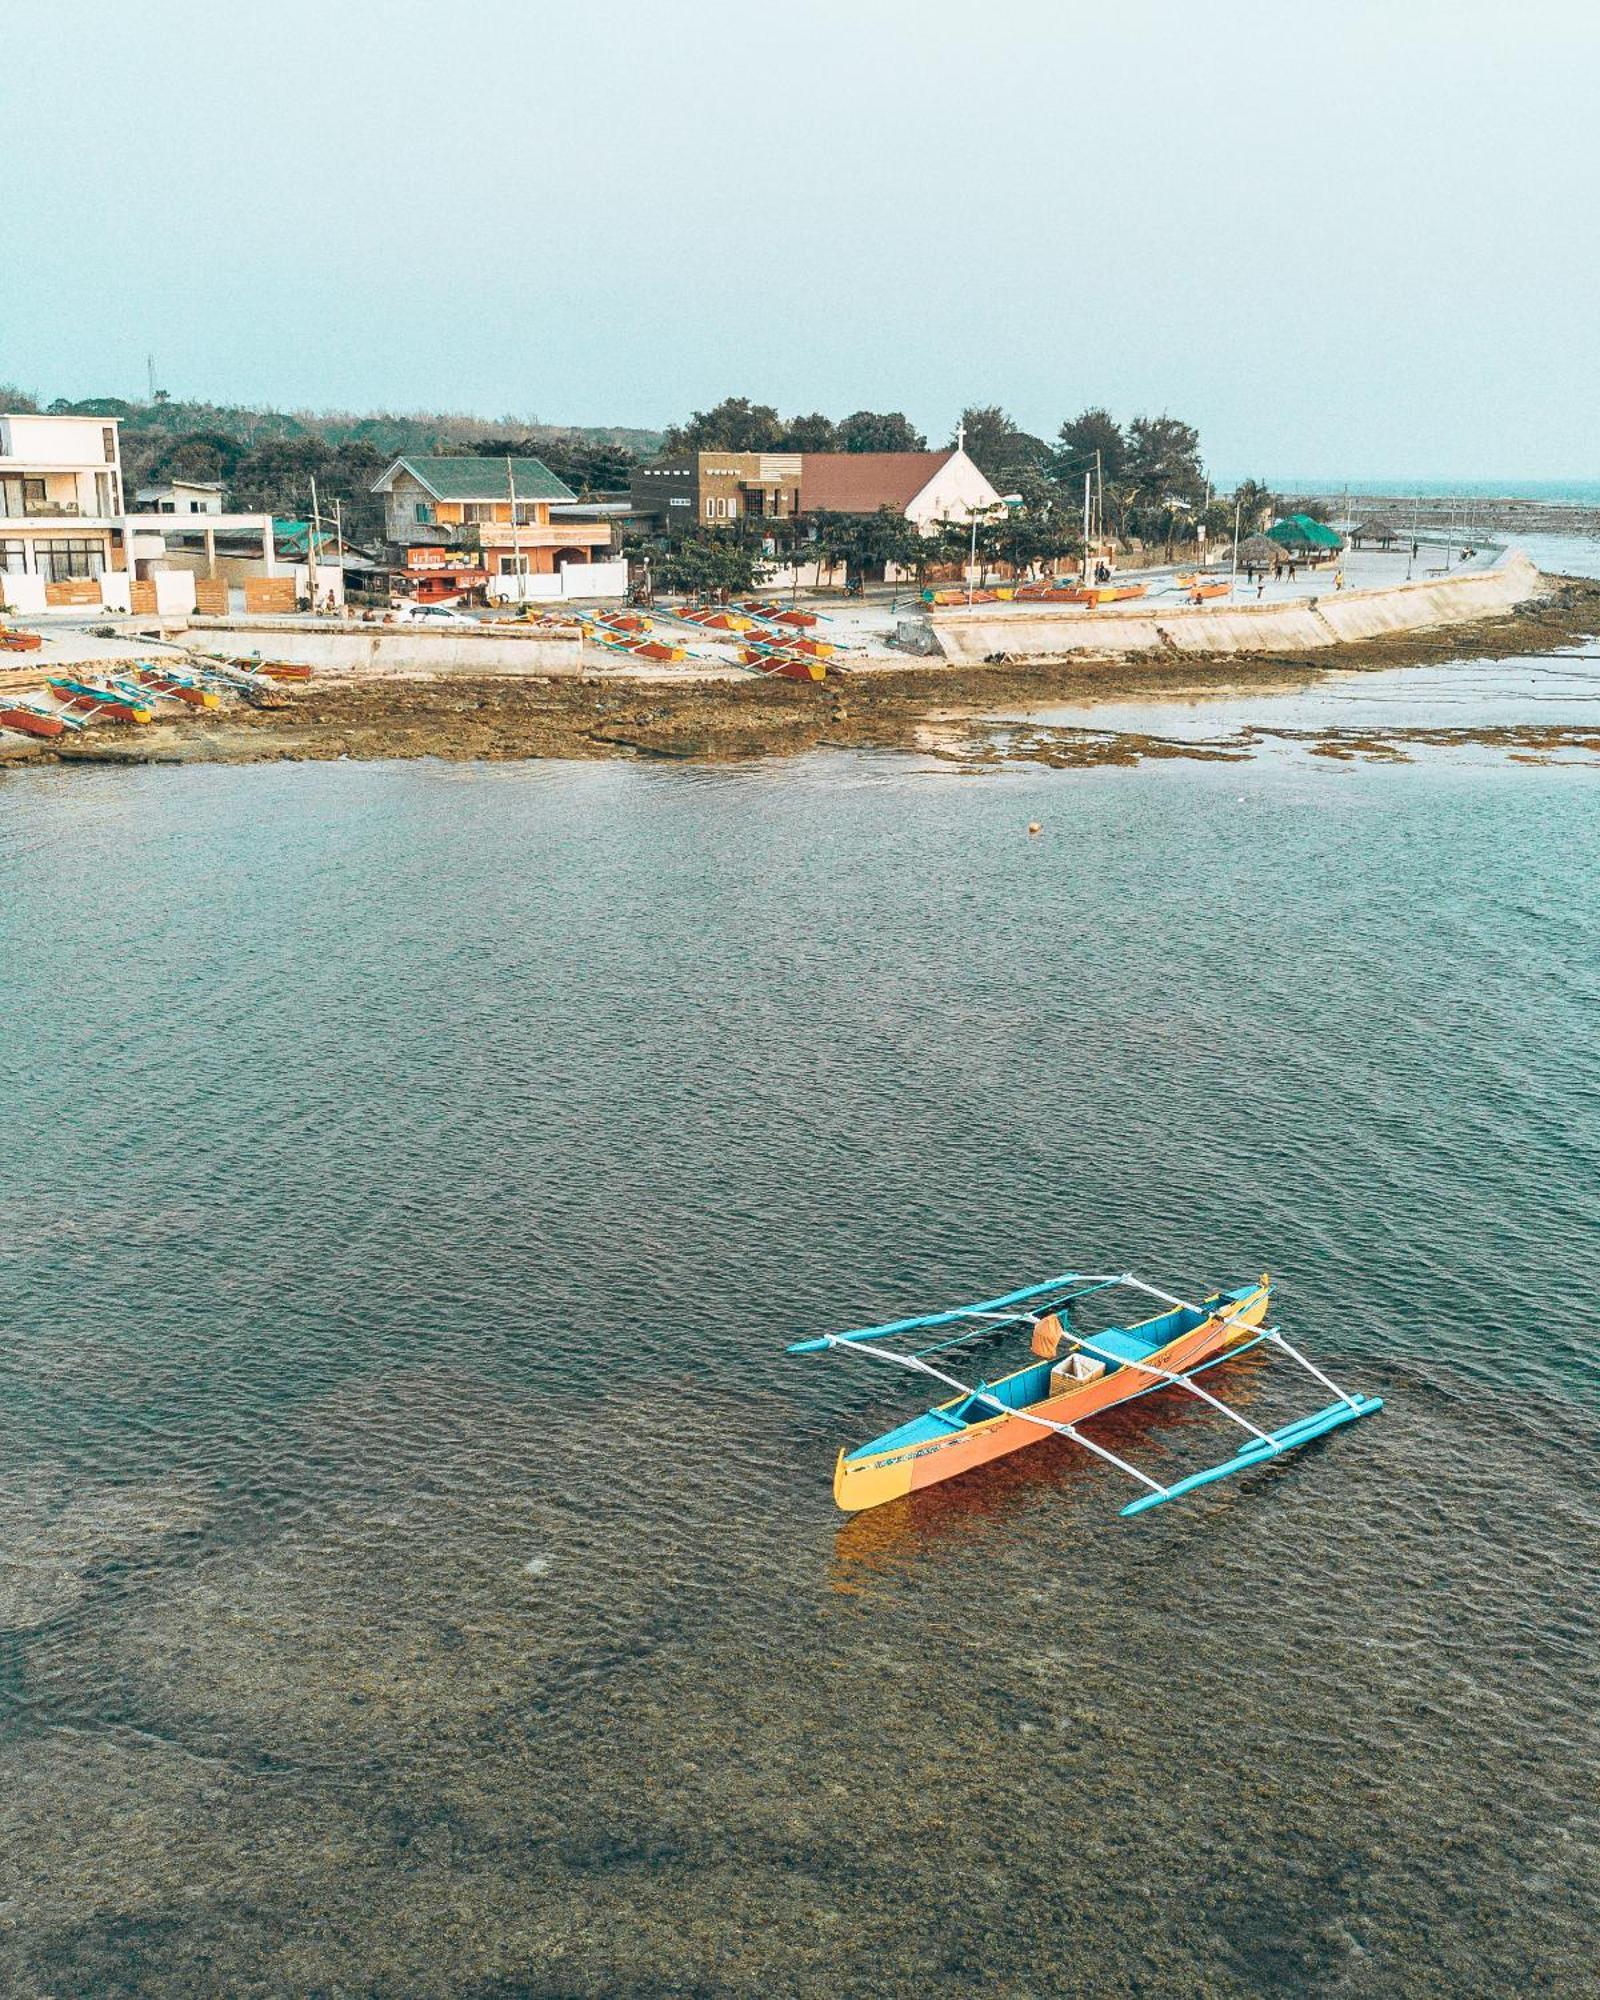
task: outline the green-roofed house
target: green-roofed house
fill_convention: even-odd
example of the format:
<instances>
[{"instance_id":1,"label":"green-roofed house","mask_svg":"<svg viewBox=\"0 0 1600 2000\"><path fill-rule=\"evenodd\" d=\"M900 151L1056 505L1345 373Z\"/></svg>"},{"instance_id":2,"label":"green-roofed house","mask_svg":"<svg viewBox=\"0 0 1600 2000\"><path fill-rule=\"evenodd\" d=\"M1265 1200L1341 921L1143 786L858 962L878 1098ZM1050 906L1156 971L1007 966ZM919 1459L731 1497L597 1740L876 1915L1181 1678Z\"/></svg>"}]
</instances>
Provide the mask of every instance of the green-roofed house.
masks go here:
<instances>
[{"instance_id":1,"label":"green-roofed house","mask_svg":"<svg viewBox=\"0 0 1600 2000\"><path fill-rule=\"evenodd\" d=\"M398 545L479 548L488 575L553 574L566 562L588 563L601 559L611 544L610 523L561 518L551 523L551 503L572 503L577 496L536 457L399 457L370 489L385 496L387 538ZM514 494L517 520L511 520Z\"/></svg>"},{"instance_id":2,"label":"green-roofed house","mask_svg":"<svg viewBox=\"0 0 1600 2000\"><path fill-rule=\"evenodd\" d=\"M1345 548L1344 538L1332 528L1305 514L1298 514L1277 520L1267 532L1269 538L1291 556L1313 559L1338 553Z\"/></svg>"}]
</instances>

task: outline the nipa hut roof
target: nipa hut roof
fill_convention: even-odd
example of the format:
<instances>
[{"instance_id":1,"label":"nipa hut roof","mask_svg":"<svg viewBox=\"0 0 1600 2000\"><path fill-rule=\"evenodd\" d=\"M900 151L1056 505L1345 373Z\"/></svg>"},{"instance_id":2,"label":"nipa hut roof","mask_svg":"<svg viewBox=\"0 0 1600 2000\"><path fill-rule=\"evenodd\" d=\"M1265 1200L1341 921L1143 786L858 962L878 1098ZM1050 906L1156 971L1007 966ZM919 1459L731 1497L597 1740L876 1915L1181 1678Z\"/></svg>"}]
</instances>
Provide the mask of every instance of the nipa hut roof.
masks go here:
<instances>
[{"instance_id":1,"label":"nipa hut roof","mask_svg":"<svg viewBox=\"0 0 1600 2000\"><path fill-rule=\"evenodd\" d=\"M1352 539L1377 540L1397 540L1408 539L1395 524L1381 517L1376 517L1358 524L1350 530Z\"/></svg>"},{"instance_id":2,"label":"nipa hut roof","mask_svg":"<svg viewBox=\"0 0 1600 2000\"><path fill-rule=\"evenodd\" d=\"M1240 541L1237 560L1241 566L1255 566L1276 565L1285 559L1285 552L1279 544L1263 533L1256 533Z\"/></svg>"}]
</instances>

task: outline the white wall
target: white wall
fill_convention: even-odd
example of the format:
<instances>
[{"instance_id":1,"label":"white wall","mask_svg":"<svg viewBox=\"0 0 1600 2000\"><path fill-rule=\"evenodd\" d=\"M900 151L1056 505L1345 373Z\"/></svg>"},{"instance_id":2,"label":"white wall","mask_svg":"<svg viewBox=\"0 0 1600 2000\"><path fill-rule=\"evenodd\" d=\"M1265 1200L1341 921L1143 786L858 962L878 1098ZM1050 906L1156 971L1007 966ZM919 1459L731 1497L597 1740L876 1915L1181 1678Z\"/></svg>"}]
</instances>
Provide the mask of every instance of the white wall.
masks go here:
<instances>
[{"instance_id":1,"label":"white wall","mask_svg":"<svg viewBox=\"0 0 1600 2000\"><path fill-rule=\"evenodd\" d=\"M131 610L131 587L132 579L126 571L107 571L99 578L103 603L108 610L126 613Z\"/></svg>"},{"instance_id":2,"label":"white wall","mask_svg":"<svg viewBox=\"0 0 1600 2000\"><path fill-rule=\"evenodd\" d=\"M345 600L343 570L338 564L317 564L315 606L320 607L331 591L336 604L342 605ZM308 596L310 575L308 564L293 564L292 570L297 598Z\"/></svg>"},{"instance_id":3,"label":"white wall","mask_svg":"<svg viewBox=\"0 0 1600 2000\"><path fill-rule=\"evenodd\" d=\"M521 576L507 573L489 576L485 593L492 602L544 602L558 600L564 595L560 573L531 573Z\"/></svg>"},{"instance_id":4,"label":"white wall","mask_svg":"<svg viewBox=\"0 0 1600 2000\"><path fill-rule=\"evenodd\" d=\"M184 616L193 612L195 607L195 578L191 572L184 570L162 570L151 573L155 588L157 612L162 615Z\"/></svg>"},{"instance_id":5,"label":"white wall","mask_svg":"<svg viewBox=\"0 0 1600 2000\"><path fill-rule=\"evenodd\" d=\"M46 607L45 579L37 574L19 574L4 571L0 576L0 599L8 609L21 613L43 612Z\"/></svg>"},{"instance_id":6,"label":"white wall","mask_svg":"<svg viewBox=\"0 0 1600 2000\"><path fill-rule=\"evenodd\" d=\"M108 423L116 434L115 420L83 417L7 416L0 426L0 445L6 456L35 462L111 469L116 466L116 460L106 461L102 433Z\"/></svg>"},{"instance_id":7,"label":"white wall","mask_svg":"<svg viewBox=\"0 0 1600 2000\"><path fill-rule=\"evenodd\" d=\"M592 599L626 599L628 587L628 564L623 560L594 564L565 564L558 572L547 574L533 573L520 577L511 574L493 575L488 580L486 591L492 602L546 602L569 598Z\"/></svg>"}]
</instances>

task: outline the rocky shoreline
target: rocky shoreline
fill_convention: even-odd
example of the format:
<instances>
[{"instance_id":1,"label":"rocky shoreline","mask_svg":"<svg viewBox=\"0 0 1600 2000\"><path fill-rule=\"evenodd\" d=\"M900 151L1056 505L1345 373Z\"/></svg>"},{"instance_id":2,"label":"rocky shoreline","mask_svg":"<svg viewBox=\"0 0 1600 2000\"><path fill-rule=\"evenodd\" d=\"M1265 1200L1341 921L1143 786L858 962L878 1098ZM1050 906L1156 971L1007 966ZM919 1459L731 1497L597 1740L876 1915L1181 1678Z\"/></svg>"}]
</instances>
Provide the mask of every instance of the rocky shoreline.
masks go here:
<instances>
[{"instance_id":1,"label":"rocky shoreline","mask_svg":"<svg viewBox=\"0 0 1600 2000\"><path fill-rule=\"evenodd\" d=\"M0 763L70 765L437 758L459 760L642 758L717 761L791 756L822 749L907 750L978 762L1022 760L1071 765L1134 762L1145 756L1234 757L1238 747L1108 732L1010 728L1002 749L989 736L994 717L1083 701L1157 699L1303 689L1336 672L1553 653L1600 633L1600 581L1553 577L1551 595L1479 624L1394 634L1305 655L1079 658L1022 664L948 665L885 673L836 671L823 686L757 679L636 683L613 678L467 677L314 680L281 709L186 714L135 729L101 728L49 746L8 739ZM1594 732L1532 727L1514 732L1519 753L1600 746ZM1505 730L1429 730L1428 740L1498 741ZM1367 732L1370 740L1395 741L1413 732Z\"/></svg>"}]
</instances>

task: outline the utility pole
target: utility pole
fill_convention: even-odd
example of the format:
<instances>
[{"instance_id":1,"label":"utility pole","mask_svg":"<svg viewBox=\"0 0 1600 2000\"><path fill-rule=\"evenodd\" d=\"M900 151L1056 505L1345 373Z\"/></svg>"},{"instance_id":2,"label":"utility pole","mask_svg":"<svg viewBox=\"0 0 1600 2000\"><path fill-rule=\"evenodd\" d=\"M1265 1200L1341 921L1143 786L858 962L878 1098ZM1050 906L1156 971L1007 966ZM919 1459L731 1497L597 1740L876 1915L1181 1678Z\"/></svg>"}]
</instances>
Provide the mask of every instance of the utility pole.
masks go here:
<instances>
[{"instance_id":1,"label":"utility pole","mask_svg":"<svg viewBox=\"0 0 1600 2000\"><path fill-rule=\"evenodd\" d=\"M517 515L517 500L513 461L509 452L506 457L506 467L510 500L513 571L516 584L516 594L519 605L524 604L528 601L523 578Z\"/></svg>"},{"instance_id":2,"label":"utility pole","mask_svg":"<svg viewBox=\"0 0 1600 2000\"><path fill-rule=\"evenodd\" d=\"M153 405L155 398L155 380L153 355L147 353L147 367L148 399Z\"/></svg>"},{"instance_id":3,"label":"utility pole","mask_svg":"<svg viewBox=\"0 0 1600 2000\"><path fill-rule=\"evenodd\" d=\"M1104 539L1105 533L1102 449L1097 447L1095 454L1096 504L1095 537L1097 541Z\"/></svg>"},{"instance_id":4,"label":"utility pole","mask_svg":"<svg viewBox=\"0 0 1600 2000\"><path fill-rule=\"evenodd\" d=\"M317 545L318 499L314 475L310 481L311 505L310 518L307 523L308 595L311 611L315 613L317 606Z\"/></svg>"},{"instance_id":5,"label":"utility pole","mask_svg":"<svg viewBox=\"0 0 1600 2000\"><path fill-rule=\"evenodd\" d=\"M1233 544L1231 587L1230 594L1236 593L1242 501L1236 498Z\"/></svg>"},{"instance_id":6,"label":"utility pole","mask_svg":"<svg viewBox=\"0 0 1600 2000\"><path fill-rule=\"evenodd\" d=\"M335 558L341 572L341 586L340 601L343 606L343 580L344 576L343 561L342 506L342 497L336 496L334 504L335 514L335 535L336 545Z\"/></svg>"},{"instance_id":7,"label":"utility pole","mask_svg":"<svg viewBox=\"0 0 1600 2000\"><path fill-rule=\"evenodd\" d=\"M1091 521L1091 476L1086 470L1084 482L1083 521L1083 541L1084 545L1082 573L1084 583L1088 584L1091 574L1090 527Z\"/></svg>"}]
</instances>

